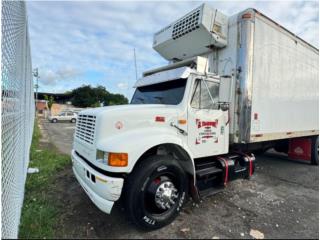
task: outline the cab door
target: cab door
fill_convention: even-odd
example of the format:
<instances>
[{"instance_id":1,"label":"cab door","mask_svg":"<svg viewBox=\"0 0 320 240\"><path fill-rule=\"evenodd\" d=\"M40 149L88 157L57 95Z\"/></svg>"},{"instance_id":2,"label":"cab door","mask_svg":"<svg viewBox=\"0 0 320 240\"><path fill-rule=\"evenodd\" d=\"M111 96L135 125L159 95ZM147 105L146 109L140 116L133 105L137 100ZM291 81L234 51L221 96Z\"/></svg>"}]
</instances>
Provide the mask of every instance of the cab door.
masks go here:
<instances>
[{"instance_id":1,"label":"cab door","mask_svg":"<svg viewBox=\"0 0 320 240\"><path fill-rule=\"evenodd\" d=\"M226 131L226 121L224 112L218 108L219 84L218 80L197 79L194 81L190 104L188 108L188 145L192 152L195 158L222 154L227 153L226 144L228 144L228 131Z\"/></svg>"}]
</instances>

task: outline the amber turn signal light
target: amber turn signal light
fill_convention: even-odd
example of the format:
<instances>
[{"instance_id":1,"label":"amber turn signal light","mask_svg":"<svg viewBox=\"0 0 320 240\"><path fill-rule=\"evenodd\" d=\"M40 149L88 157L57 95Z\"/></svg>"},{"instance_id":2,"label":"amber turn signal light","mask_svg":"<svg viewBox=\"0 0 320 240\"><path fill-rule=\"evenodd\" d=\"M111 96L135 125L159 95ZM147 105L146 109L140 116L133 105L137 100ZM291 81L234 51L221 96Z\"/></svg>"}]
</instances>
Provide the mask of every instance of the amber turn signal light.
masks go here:
<instances>
[{"instance_id":1,"label":"amber turn signal light","mask_svg":"<svg viewBox=\"0 0 320 240\"><path fill-rule=\"evenodd\" d=\"M178 123L181 125L183 125L187 123L187 120L185 119L182 119L178 120Z\"/></svg>"},{"instance_id":2,"label":"amber turn signal light","mask_svg":"<svg viewBox=\"0 0 320 240\"><path fill-rule=\"evenodd\" d=\"M128 154L126 153L109 153L108 160L108 164L109 166L120 167L124 167L128 165Z\"/></svg>"}]
</instances>

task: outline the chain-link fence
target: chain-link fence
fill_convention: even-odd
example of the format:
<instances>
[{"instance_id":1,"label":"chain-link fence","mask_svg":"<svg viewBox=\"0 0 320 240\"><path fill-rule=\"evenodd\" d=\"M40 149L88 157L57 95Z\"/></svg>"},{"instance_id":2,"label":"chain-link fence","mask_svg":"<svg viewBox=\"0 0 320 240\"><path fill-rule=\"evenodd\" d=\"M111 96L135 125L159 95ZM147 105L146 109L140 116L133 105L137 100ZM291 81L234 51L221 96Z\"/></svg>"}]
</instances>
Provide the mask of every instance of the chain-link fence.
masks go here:
<instances>
[{"instance_id":1,"label":"chain-link fence","mask_svg":"<svg viewBox=\"0 0 320 240\"><path fill-rule=\"evenodd\" d=\"M2 149L1 153L2 169L1 181L2 187L2 238L16 238L18 234L18 229L23 201L24 189L29 158L29 151L32 137L35 109L34 105L33 86L32 71L27 19L25 2L21 1L2 1L1 12L2 10L2 17L1 21L2 25L1 49L2 49L1 79L2 95L1 93L2 109L1 119L2 121Z\"/></svg>"}]
</instances>

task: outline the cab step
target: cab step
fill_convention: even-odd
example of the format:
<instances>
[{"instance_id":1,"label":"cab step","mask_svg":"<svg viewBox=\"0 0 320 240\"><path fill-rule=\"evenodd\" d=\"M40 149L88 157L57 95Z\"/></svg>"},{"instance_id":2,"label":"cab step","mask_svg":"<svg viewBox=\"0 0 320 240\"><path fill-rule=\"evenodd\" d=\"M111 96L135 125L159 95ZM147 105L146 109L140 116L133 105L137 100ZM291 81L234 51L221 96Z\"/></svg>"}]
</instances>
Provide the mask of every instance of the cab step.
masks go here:
<instances>
[{"instance_id":1,"label":"cab step","mask_svg":"<svg viewBox=\"0 0 320 240\"><path fill-rule=\"evenodd\" d=\"M222 173L222 169L218 168L214 166L213 167L209 167L197 170L196 169L196 174L197 178L202 178L206 176L219 174Z\"/></svg>"}]
</instances>

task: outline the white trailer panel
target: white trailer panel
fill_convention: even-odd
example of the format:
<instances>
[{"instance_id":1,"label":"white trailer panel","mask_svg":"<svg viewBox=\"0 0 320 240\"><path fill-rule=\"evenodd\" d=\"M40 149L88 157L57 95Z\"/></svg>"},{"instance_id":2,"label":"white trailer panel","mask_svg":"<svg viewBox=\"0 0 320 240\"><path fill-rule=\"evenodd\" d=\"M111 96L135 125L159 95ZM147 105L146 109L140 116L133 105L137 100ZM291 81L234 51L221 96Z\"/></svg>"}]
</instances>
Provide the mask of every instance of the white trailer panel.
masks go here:
<instances>
[{"instance_id":1,"label":"white trailer panel","mask_svg":"<svg viewBox=\"0 0 320 240\"><path fill-rule=\"evenodd\" d=\"M252 85L252 99L251 122L250 141L256 141L285 138L289 138L296 134L301 135L312 135L312 131L318 131L319 87L319 67L318 51L314 48L302 41L260 14L255 14L254 27Z\"/></svg>"},{"instance_id":2,"label":"white trailer panel","mask_svg":"<svg viewBox=\"0 0 320 240\"><path fill-rule=\"evenodd\" d=\"M230 107L230 143L250 143L306 136L318 135L319 81L319 53L318 49L309 44L255 9L248 9L228 18L228 32L227 45L222 48L214 48L210 51L201 55L202 51L195 50L188 60L181 61L170 65L189 66L188 61L199 55L205 58L205 71L222 76L230 76L235 81L234 88L230 96L231 100ZM201 43L197 37L189 33L184 36L189 39L193 45L180 45L182 49L171 53L177 57L179 52L188 51L192 48L196 49L197 44Z\"/></svg>"}]
</instances>

